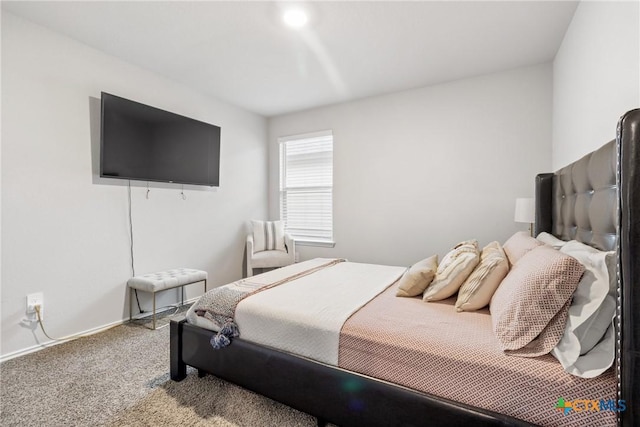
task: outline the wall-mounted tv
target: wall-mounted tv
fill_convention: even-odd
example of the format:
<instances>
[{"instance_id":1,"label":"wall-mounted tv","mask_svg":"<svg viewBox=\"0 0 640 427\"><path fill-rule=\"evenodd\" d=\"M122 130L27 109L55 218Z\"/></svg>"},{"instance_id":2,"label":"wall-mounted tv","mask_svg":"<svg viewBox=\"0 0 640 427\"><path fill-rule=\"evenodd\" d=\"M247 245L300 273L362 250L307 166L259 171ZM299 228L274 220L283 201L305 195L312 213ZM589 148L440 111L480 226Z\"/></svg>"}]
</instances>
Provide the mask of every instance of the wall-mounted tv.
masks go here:
<instances>
[{"instance_id":1,"label":"wall-mounted tv","mask_svg":"<svg viewBox=\"0 0 640 427\"><path fill-rule=\"evenodd\" d=\"M220 127L102 92L101 101L101 138L100 177L214 186L219 186L220 153Z\"/></svg>"}]
</instances>

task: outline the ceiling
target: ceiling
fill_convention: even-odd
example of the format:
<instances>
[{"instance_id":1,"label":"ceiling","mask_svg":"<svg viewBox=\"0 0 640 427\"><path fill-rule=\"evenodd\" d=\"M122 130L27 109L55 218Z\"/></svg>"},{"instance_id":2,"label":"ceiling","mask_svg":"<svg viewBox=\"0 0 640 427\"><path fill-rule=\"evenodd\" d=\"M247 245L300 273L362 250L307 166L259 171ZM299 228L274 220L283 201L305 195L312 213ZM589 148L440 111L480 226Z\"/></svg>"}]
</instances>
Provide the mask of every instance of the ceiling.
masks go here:
<instances>
[{"instance_id":1,"label":"ceiling","mask_svg":"<svg viewBox=\"0 0 640 427\"><path fill-rule=\"evenodd\" d=\"M178 1L168 2L141 1L33 2L3 2L2 9L49 28L107 53L225 101L262 115L269 116L455 80L550 61L555 57L578 2L561 1L463 2L454 1L404 2L389 1L313 2ZM305 8L310 18L309 26L296 30L283 26L281 14L290 5Z\"/></svg>"}]
</instances>

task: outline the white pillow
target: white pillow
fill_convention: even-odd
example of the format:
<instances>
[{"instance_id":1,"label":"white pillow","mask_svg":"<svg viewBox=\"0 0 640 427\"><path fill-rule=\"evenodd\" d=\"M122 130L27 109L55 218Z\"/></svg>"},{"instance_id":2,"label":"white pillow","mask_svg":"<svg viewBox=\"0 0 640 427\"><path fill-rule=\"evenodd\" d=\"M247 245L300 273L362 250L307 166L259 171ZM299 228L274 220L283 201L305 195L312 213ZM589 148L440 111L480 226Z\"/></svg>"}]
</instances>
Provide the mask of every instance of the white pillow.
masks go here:
<instances>
[{"instance_id":1,"label":"white pillow","mask_svg":"<svg viewBox=\"0 0 640 427\"><path fill-rule=\"evenodd\" d=\"M252 226L254 242L254 252L259 252L267 250L275 250L286 251L284 240L284 225L283 221L264 221L252 220Z\"/></svg>"},{"instance_id":2,"label":"white pillow","mask_svg":"<svg viewBox=\"0 0 640 427\"><path fill-rule=\"evenodd\" d=\"M616 309L616 260L614 251L604 252L574 240L565 244L559 251L575 258L586 268L574 294L564 334L557 346L550 352L557 358L568 373L585 378L595 377L608 369L614 361L615 349L613 321Z\"/></svg>"},{"instance_id":3,"label":"white pillow","mask_svg":"<svg viewBox=\"0 0 640 427\"><path fill-rule=\"evenodd\" d=\"M539 241L546 244L551 246L555 249L559 249L563 247L567 242L567 241L562 240L549 233L545 232L542 232L535 238Z\"/></svg>"}]
</instances>

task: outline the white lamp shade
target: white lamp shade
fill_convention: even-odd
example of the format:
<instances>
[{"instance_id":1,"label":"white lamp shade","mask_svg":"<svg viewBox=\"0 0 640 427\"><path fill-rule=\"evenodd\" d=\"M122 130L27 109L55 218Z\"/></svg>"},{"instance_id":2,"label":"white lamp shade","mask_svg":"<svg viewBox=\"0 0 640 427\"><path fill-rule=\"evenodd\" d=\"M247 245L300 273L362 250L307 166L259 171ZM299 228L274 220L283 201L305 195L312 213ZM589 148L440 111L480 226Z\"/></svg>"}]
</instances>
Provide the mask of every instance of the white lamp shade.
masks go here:
<instances>
[{"instance_id":1,"label":"white lamp shade","mask_svg":"<svg viewBox=\"0 0 640 427\"><path fill-rule=\"evenodd\" d=\"M514 221L524 223L535 223L535 204L533 198L517 198L516 200Z\"/></svg>"}]
</instances>

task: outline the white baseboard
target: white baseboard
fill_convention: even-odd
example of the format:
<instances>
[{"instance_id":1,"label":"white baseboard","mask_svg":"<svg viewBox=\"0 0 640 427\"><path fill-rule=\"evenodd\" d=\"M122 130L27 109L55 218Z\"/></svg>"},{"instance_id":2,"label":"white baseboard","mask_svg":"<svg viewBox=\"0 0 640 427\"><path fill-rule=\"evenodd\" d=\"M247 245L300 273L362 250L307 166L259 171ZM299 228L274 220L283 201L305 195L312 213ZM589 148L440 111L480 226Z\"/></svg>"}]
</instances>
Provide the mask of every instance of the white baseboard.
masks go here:
<instances>
[{"instance_id":1,"label":"white baseboard","mask_svg":"<svg viewBox=\"0 0 640 427\"><path fill-rule=\"evenodd\" d=\"M64 340L51 341L33 346L0 356L0 363L4 362L11 359L41 350L45 348L68 342L83 336L92 335L103 331L115 326L123 324L129 319L116 321L109 324L90 329L85 331L74 334L79 336L76 338L72 338Z\"/></svg>"},{"instance_id":2,"label":"white baseboard","mask_svg":"<svg viewBox=\"0 0 640 427\"><path fill-rule=\"evenodd\" d=\"M71 334L78 337L62 340L50 341L6 354L0 356L0 363L4 362L8 360L28 354L39 351L45 348L65 343L79 338L83 336L91 335L102 332L115 326L121 325L128 322L128 317L111 323L73 334ZM136 315L132 318L135 320L146 317L151 315L150 311ZM189 304L198 300L201 297L196 297L184 301L185 304ZM167 307L164 307L156 309L156 314L166 311Z\"/></svg>"}]
</instances>

